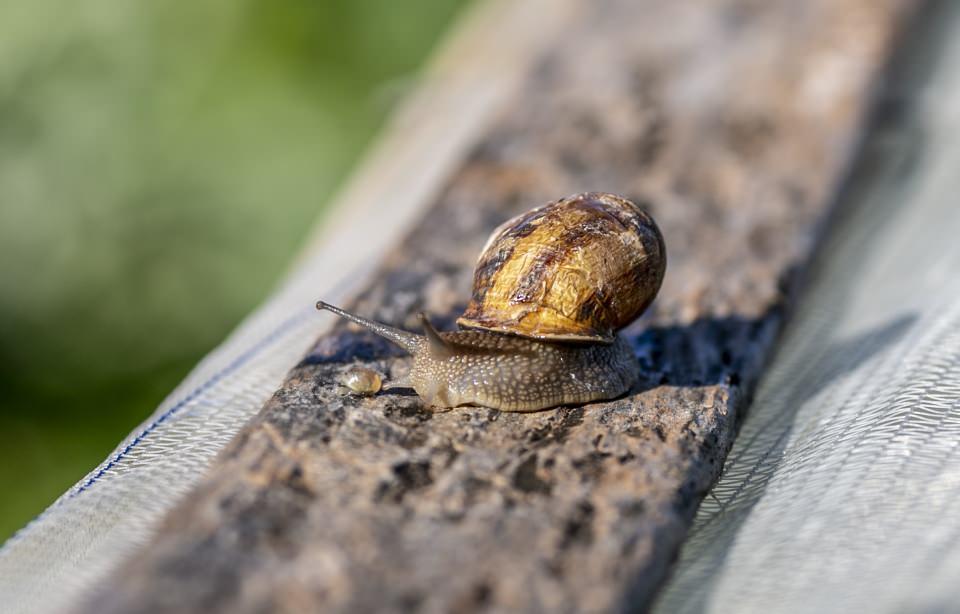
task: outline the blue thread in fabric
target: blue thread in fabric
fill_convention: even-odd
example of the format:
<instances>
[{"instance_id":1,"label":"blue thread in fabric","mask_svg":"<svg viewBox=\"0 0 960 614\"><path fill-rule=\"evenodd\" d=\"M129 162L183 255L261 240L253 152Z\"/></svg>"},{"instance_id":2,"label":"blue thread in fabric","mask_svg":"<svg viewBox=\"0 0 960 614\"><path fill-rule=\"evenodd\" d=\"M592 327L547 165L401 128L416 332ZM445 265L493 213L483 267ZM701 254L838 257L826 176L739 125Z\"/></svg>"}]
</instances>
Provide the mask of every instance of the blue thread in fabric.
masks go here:
<instances>
[{"instance_id":1,"label":"blue thread in fabric","mask_svg":"<svg viewBox=\"0 0 960 614\"><path fill-rule=\"evenodd\" d=\"M314 313L311 309L290 316L273 330L228 364L190 392L144 428L140 433L93 475L88 478L78 487L70 491L12 535L0 547L0 554L26 534L27 530L41 520L54 508L59 507L91 487L127 455L155 429L192 401L196 399L223 379L238 369L281 336L288 330Z\"/></svg>"},{"instance_id":2,"label":"blue thread in fabric","mask_svg":"<svg viewBox=\"0 0 960 614\"><path fill-rule=\"evenodd\" d=\"M93 475L85 480L82 484L67 493L21 528L0 545L0 555L3 555L9 546L24 536L30 528L41 520L55 508L59 507L88 489L128 454L156 428L192 401L196 399L223 379L238 369L294 326L316 313L312 306L289 317L230 363L189 393L146 427L128 444ZM331 294L338 295L349 285L355 276L346 276L333 286Z\"/></svg>"},{"instance_id":3,"label":"blue thread in fabric","mask_svg":"<svg viewBox=\"0 0 960 614\"><path fill-rule=\"evenodd\" d=\"M54 508L59 507L88 489L128 454L156 428L192 401L196 399L223 379L238 369L281 336L288 330L314 313L311 309L290 316L273 330L232 361L227 366L215 373L148 425L129 443L93 475L88 478L78 487L59 499L51 506L43 511L15 533L0 546L0 554L26 534L27 530L42 519Z\"/></svg>"},{"instance_id":4,"label":"blue thread in fabric","mask_svg":"<svg viewBox=\"0 0 960 614\"><path fill-rule=\"evenodd\" d=\"M290 328L307 317L307 311L295 315L282 322L279 326L227 365L185 396L143 429L140 433L93 475L86 480L65 498L64 502L73 498L89 488L126 456L145 438L155 429L184 407L221 381L225 377L231 374L273 342Z\"/></svg>"}]
</instances>

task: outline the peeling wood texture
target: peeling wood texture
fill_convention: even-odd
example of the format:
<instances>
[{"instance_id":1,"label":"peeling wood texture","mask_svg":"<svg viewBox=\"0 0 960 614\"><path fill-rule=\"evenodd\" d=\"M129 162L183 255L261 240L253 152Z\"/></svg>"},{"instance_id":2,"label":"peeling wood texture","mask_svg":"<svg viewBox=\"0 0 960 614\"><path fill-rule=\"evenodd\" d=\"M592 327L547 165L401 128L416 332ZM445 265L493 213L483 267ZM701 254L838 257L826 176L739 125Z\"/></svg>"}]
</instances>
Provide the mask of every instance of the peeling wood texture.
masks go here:
<instances>
[{"instance_id":1,"label":"peeling wood texture","mask_svg":"<svg viewBox=\"0 0 960 614\"><path fill-rule=\"evenodd\" d=\"M375 280L352 306L360 313L416 330L413 314L424 309L449 329L468 299L473 264L490 230L514 213L586 189L618 192L647 205L665 234L669 260L666 282L650 314L627 331L644 368L641 384L621 400L523 415L470 407L434 414L408 389L388 389L371 398L350 396L338 382L347 367L361 362L396 379L408 368L407 359L380 339L341 323L322 338L261 412L224 453L205 481L168 517L158 536L85 604L88 612L187 611L597 611L644 609L668 570L697 505L719 473L745 402L773 345L798 274L813 251L863 127L872 91L912 5L908 0L616 1L581 0L577 20L549 50L448 182L406 241L386 258Z\"/></svg>"}]
</instances>

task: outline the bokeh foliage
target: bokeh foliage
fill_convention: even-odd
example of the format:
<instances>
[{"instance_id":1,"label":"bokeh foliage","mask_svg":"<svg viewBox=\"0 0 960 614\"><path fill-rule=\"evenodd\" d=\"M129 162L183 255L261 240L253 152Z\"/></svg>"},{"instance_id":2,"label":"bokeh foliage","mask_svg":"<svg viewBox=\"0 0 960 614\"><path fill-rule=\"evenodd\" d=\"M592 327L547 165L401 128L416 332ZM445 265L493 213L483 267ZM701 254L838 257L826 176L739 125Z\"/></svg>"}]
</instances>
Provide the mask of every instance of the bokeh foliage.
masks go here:
<instances>
[{"instance_id":1,"label":"bokeh foliage","mask_svg":"<svg viewBox=\"0 0 960 614\"><path fill-rule=\"evenodd\" d=\"M0 4L0 487L0 539L5 538L101 460L245 314L267 295L332 192L350 168L464 0L228 0L141 2L118 0L33 0Z\"/></svg>"}]
</instances>

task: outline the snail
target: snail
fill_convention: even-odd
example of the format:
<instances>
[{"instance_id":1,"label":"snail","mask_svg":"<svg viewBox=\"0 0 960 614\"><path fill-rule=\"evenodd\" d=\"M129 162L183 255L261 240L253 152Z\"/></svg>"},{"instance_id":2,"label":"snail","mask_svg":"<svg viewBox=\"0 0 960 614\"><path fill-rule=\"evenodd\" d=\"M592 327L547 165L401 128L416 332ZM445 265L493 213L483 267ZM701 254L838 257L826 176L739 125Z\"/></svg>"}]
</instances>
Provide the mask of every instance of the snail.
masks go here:
<instances>
[{"instance_id":1,"label":"snail","mask_svg":"<svg viewBox=\"0 0 960 614\"><path fill-rule=\"evenodd\" d=\"M471 301L457 322L462 330L439 333L423 313L418 316L424 330L423 336L354 315L320 300L316 308L331 311L397 344L414 356L409 381L419 396L429 405L447 407L474 405L519 412L612 399L624 394L637 380L640 367L627 341L618 332L645 311L659 291L667 263L663 237L652 218L631 201L610 193L583 193L553 202L509 220L494 231L482 251L475 270Z\"/></svg>"}]
</instances>

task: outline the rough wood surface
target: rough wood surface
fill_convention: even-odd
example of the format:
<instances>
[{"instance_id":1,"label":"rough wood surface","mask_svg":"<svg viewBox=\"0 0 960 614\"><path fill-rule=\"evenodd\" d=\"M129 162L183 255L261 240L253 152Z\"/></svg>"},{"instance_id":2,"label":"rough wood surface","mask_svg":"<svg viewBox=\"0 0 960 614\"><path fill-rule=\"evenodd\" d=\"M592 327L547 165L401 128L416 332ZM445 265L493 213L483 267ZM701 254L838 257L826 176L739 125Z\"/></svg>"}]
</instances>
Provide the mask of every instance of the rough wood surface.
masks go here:
<instances>
[{"instance_id":1,"label":"rough wood surface","mask_svg":"<svg viewBox=\"0 0 960 614\"><path fill-rule=\"evenodd\" d=\"M734 434L737 418L771 348L799 269L808 261L861 129L873 82L880 72L911 2L894 0L786 0L701 2L584 0L576 26L562 35L456 173L407 241L386 258L375 282L353 305L360 313L413 329L421 308L449 327L468 299L472 265L488 233L505 218L553 198L584 190L615 191L647 204L665 234L669 260L666 283L651 313L627 332L643 365L641 384L621 400L523 415L471 407L433 414L408 390L387 390L371 399L349 396L337 383L346 367L362 362L396 379L409 362L383 341L342 324L323 337L258 416L231 445L205 481L169 516L158 536L85 605L89 612L176 611L430 611L511 610L600 611L643 608L666 573L698 502L717 476Z\"/></svg>"}]
</instances>

